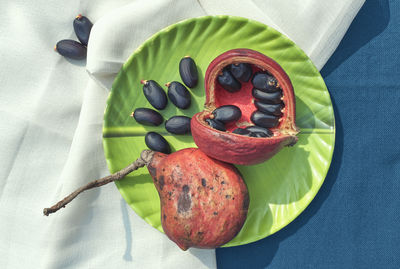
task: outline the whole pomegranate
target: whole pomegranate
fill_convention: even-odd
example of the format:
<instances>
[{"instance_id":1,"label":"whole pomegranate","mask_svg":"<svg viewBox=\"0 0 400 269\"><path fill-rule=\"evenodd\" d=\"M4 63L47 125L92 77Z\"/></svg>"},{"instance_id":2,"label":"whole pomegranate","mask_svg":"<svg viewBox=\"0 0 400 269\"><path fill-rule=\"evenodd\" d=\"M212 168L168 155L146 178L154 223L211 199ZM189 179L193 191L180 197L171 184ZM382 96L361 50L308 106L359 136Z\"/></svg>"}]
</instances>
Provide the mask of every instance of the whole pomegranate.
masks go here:
<instances>
[{"instance_id":1,"label":"whole pomegranate","mask_svg":"<svg viewBox=\"0 0 400 269\"><path fill-rule=\"evenodd\" d=\"M190 247L205 248L215 248L232 240L241 229L246 219L249 203L249 197L247 188L239 172L233 165L219 161L209 157L197 148L188 148L168 155L156 152L147 166L160 197L161 207L161 220L164 231L168 237L184 250Z\"/></svg>"}]
</instances>

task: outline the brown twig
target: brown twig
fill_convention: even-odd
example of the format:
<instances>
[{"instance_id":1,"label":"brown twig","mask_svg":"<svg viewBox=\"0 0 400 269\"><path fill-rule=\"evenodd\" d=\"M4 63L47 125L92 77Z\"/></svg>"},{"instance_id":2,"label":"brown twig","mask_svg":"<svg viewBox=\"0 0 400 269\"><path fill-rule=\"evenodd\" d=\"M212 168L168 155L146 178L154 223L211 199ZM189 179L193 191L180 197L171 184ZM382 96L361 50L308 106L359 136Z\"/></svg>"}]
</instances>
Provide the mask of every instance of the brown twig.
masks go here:
<instances>
[{"instance_id":1,"label":"brown twig","mask_svg":"<svg viewBox=\"0 0 400 269\"><path fill-rule=\"evenodd\" d=\"M52 213L53 213L64 207L69 203L77 196L81 193L92 188L99 187L114 181L119 180L123 178L130 173L146 165L150 162L154 152L150 150L143 150L140 156L137 160L126 167L115 173L110 175L93 181L79 188L51 207L49 208L44 208L43 214L47 216Z\"/></svg>"}]
</instances>

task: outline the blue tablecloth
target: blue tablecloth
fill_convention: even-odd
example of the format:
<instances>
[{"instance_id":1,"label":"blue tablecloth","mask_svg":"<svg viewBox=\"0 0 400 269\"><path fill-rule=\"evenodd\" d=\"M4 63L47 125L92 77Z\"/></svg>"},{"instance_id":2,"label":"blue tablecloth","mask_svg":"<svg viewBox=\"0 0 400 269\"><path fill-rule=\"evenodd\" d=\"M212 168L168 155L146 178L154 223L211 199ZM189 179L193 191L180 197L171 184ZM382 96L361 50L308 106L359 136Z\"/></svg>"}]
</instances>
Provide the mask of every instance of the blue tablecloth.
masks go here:
<instances>
[{"instance_id":1,"label":"blue tablecloth","mask_svg":"<svg viewBox=\"0 0 400 269\"><path fill-rule=\"evenodd\" d=\"M294 221L276 234L254 243L238 247L217 249L218 268L386 268L400 268L400 51L400 0L367 0L336 52L321 72L329 89L334 107L337 129L335 151L329 172L320 191L307 209Z\"/></svg>"}]
</instances>

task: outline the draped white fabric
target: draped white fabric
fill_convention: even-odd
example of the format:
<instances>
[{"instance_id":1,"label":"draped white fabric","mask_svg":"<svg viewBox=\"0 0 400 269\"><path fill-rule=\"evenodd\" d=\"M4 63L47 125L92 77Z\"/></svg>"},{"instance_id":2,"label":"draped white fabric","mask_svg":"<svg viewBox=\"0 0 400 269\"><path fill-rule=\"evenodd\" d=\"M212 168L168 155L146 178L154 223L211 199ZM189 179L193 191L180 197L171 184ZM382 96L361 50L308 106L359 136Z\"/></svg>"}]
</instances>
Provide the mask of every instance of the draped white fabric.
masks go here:
<instances>
[{"instance_id":1,"label":"draped white fabric","mask_svg":"<svg viewBox=\"0 0 400 269\"><path fill-rule=\"evenodd\" d=\"M113 184L86 192L61 211L48 217L42 215L42 208L51 205L78 187L91 180L108 174L102 147L102 122L105 103L111 83L123 63L142 42L162 28L183 19L205 15L226 14L251 18L274 27L293 39L310 57L318 68L322 67L336 48L364 0L339 0L335 1L307 0L300 1L290 0L215 1L207 0L134 0L103 0L37 1L18 0L0 2L2 17L0 24L0 80L1 84L0 93L0 268L177 268L216 268L215 251L194 249L183 252L162 234L144 222L126 204ZM67 60L53 52L52 48L59 39L75 38L71 21L79 13L86 15L95 23L89 41L87 62Z\"/></svg>"}]
</instances>

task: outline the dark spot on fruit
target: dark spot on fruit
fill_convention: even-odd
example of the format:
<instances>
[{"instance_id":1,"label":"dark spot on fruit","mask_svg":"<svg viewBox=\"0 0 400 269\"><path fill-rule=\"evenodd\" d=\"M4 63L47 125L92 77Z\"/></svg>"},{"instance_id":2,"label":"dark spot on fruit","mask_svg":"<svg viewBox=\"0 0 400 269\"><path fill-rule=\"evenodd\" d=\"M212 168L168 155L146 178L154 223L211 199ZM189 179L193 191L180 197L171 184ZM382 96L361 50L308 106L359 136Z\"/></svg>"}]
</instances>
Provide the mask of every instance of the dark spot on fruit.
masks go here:
<instances>
[{"instance_id":1,"label":"dark spot on fruit","mask_svg":"<svg viewBox=\"0 0 400 269\"><path fill-rule=\"evenodd\" d=\"M218 215L218 212L214 211L213 214L214 215Z\"/></svg>"},{"instance_id":2,"label":"dark spot on fruit","mask_svg":"<svg viewBox=\"0 0 400 269\"><path fill-rule=\"evenodd\" d=\"M196 239L199 243L201 240L203 240L204 236L204 232L197 232Z\"/></svg>"},{"instance_id":3,"label":"dark spot on fruit","mask_svg":"<svg viewBox=\"0 0 400 269\"><path fill-rule=\"evenodd\" d=\"M163 218L165 221L167 217L164 213Z\"/></svg>"},{"instance_id":4,"label":"dark spot on fruit","mask_svg":"<svg viewBox=\"0 0 400 269\"><path fill-rule=\"evenodd\" d=\"M211 187L210 186L210 190L213 190L215 188Z\"/></svg>"},{"instance_id":5,"label":"dark spot on fruit","mask_svg":"<svg viewBox=\"0 0 400 269\"><path fill-rule=\"evenodd\" d=\"M225 197L226 199L230 199L231 197L231 195L226 195Z\"/></svg>"},{"instance_id":6,"label":"dark spot on fruit","mask_svg":"<svg viewBox=\"0 0 400 269\"><path fill-rule=\"evenodd\" d=\"M184 192L179 195L178 202L178 213L184 213L190 210L191 206L191 196L188 194L189 193L184 191ZM186 184L185 186L187 186Z\"/></svg>"},{"instance_id":7,"label":"dark spot on fruit","mask_svg":"<svg viewBox=\"0 0 400 269\"><path fill-rule=\"evenodd\" d=\"M201 183L204 188L205 186L206 188L206 181L203 177L201 180Z\"/></svg>"},{"instance_id":8,"label":"dark spot on fruit","mask_svg":"<svg viewBox=\"0 0 400 269\"><path fill-rule=\"evenodd\" d=\"M184 185L182 188L183 192L188 193L189 191L189 186L188 185Z\"/></svg>"},{"instance_id":9,"label":"dark spot on fruit","mask_svg":"<svg viewBox=\"0 0 400 269\"><path fill-rule=\"evenodd\" d=\"M164 176L161 175L158 180L159 186L161 191L163 188L165 183L164 180Z\"/></svg>"},{"instance_id":10,"label":"dark spot on fruit","mask_svg":"<svg viewBox=\"0 0 400 269\"><path fill-rule=\"evenodd\" d=\"M148 165L147 168L149 171L151 175L156 175L156 171L157 171L155 167L151 165Z\"/></svg>"},{"instance_id":11,"label":"dark spot on fruit","mask_svg":"<svg viewBox=\"0 0 400 269\"><path fill-rule=\"evenodd\" d=\"M225 181L221 181L222 186L224 183L225 185Z\"/></svg>"}]
</instances>

